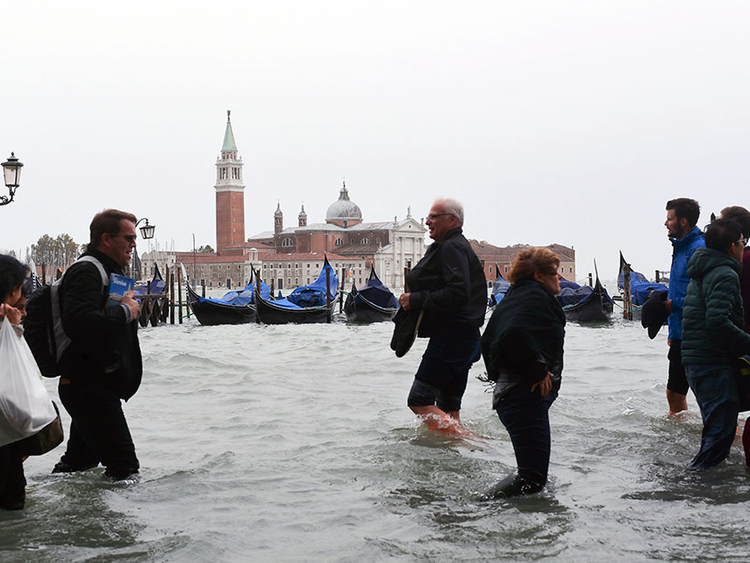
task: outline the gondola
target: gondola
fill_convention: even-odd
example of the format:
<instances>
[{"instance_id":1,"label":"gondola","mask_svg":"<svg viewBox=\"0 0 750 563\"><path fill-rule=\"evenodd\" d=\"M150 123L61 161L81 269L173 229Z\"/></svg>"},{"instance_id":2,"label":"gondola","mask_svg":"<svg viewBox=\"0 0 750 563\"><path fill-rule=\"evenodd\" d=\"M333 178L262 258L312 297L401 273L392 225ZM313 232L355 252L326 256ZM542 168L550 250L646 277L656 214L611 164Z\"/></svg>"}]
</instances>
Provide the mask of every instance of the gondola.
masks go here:
<instances>
[{"instance_id":1,"label":"gondola","mask_svg":"<svg viewBox=\"0 0 750 563\"><path fill-rule=\"evenodd\" d=\"M345 301L344 310L348 322L365 323L388 321L394 317L399 307L398 301L392 292L380 281L373 268L367 281L363 287L358 290L354 284Z\"/></svg>"},{"instance_id":2,"label":"gondola","mask_svg":"<svg viewBox=\"0 0 750 563\"><path fill-rule=\"evenodd\" d=\"M492 289L492 293L488 302L488 308L493 309L501 302L505 295L511 284L499 273L499 267L496 263L496 277Z\"/></svg>"},{"instance_id":3,"label":"gondola","mask_svg":"<svg viewBox=\"0 0 750 563\"><path fill-rule=\"evenodd\" d=\"M211 326L225 324L239 324L256 322L256 309L255 304L256 286L258 286L258 291L267 298L270 293L268 285L264 283L256 284L252 281L244 289L228 291L221 299L207 298L202 297L187 283L187 297L191 310L201 324Z\"/></svg>"},{"instance_id":4,"label":"gondola","mask_svg":"<svg viewBox=\"0 0 750 563\"><path fill-rule=\"evenodd\" d=\"M577 283L562 279L561 284L561 290L557 295L557 299L561 304L567 320L582 323L608 322L613 312L614 302L601 283L597 275L596 282L593 288L587 285L582 286Z\"/></svg>"},{"instance_id":5,"label":"gondola","mask_svg":"<svg viewBox=\"0 0 750 563\"><path fill-rule=\"evenodd\" d=\"M637 320L641 318L641 309L644 304L653 290L668 292L668 286L662 283L649 281L642 273L630 269L630 294L632 302L632 311L633 319ZM621 295L625 293L624 284L624 276L623 272L626 261L620 251L620 269L617 282Z\"/></svg>"},{"instance_id":6,"label":"gondola","mask_svg":"<svg viewBox=\"0 0 750 563\"><path fill-rule=\"evenodd\" d=\"M285 298L271 300L267 297L262 296L256 287L255 302L257 317L257 322L268 324L313 323L325 323L330 322L338 290L338 280L326 257L324 261L324 266L319 276L312 284L297 288ZM328 287L328 299L326 295L326 287Z\"/></svg>"}]
</instances>

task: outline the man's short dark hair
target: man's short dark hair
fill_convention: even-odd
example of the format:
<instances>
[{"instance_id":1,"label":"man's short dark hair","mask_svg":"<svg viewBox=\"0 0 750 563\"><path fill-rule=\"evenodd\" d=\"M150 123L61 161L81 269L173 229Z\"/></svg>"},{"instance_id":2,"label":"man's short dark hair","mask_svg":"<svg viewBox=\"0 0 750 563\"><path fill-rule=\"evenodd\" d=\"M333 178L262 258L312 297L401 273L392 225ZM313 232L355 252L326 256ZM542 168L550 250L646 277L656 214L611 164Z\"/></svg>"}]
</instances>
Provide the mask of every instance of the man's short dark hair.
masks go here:
<instances>
[{"instance_id":1,"label":"man's short dark hair","mask_svg":"<svg viewBox=\"0 0 750 563\"><path fill-rule=\"evenodd\" d=\"M684 218L688 220L688 223L691 229L697 224L700 214L700 205L696 200L688 198L676 198L678 199L669 200L666 205L666 210L674 210L677 218L680 219Z\"/></svg>"},{"instance_id":2,"label":"man's short dark hair","mask_svg":"<svg viewBox=\"0 0 750 563\"><path fill-rule=\"evenodd\" d=\"M27 277L29 272L28 267L19 261L15 257L8 255L0 254L0 303L3 303L10 293L10 292L23 284Z\"/></svg>"},{"instance_id":3,"label":"man's short dark hair","mask_svg":"<svg viewBox=\"0 0 750 563\"><path fill-rule=\"evenodd\" d=\"M736 242L742 238L742 227L738 222L732 219L721 218L713 221L706 227L705 236L706 247L725 253L729 251L732 243Z\"/></svg>"},{"instance_id":4,"label":"man's short dark hair","mask_svg":"<svg viewBox=\"0 0 750 563\"><path fill-rule=\"evenodd\" d=\"M750 211L741 206L729 206L721 210L721 217L727 219L732 219L738 222L741 226L744 237L750 237Z\"/></svg>"},{"instance_id":5,"label":"man's short dark hair","mask_svg":"<svg viewBox=\"0 0 750 563\"><path fill-rule=\"evenodd\" d=\"M124 219L136 223L137 219L133 214L114 209L106 209L95 215L90 225L90 235L89 250L97 249L101 241L102 235L106 233L114 235L118 234L120 230L120 221Z\"/></svg>"}]
</instances>

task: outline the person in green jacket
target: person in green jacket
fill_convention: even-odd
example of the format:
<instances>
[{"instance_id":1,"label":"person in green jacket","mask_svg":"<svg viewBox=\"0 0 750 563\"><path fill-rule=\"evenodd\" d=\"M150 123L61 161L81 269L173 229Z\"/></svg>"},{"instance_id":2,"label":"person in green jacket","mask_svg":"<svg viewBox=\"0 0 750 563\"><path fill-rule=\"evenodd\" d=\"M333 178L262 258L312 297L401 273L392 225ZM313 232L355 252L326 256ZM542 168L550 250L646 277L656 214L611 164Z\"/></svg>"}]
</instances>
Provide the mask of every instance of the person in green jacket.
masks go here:
<instances>
[{"instance_id":1,"label":"person in green jacket","mask_svg":"<svg viewBox=\"0 0 750 563\"><path fill-rule=\"evenodd\" d=\"M688 264L689 281L683 312L682 360L690 387L698 401L703 421L703 429L700 450L691 463L691 470L704 470L716 465L727 458L736 433L739 402L733 364L738 356L750 353L750 335L743 331L743 309L739 280L745 243L740 224L730 219L717 219L707 226L705 238L706 248L697 249Z\"/></svg>"}]
</instances>

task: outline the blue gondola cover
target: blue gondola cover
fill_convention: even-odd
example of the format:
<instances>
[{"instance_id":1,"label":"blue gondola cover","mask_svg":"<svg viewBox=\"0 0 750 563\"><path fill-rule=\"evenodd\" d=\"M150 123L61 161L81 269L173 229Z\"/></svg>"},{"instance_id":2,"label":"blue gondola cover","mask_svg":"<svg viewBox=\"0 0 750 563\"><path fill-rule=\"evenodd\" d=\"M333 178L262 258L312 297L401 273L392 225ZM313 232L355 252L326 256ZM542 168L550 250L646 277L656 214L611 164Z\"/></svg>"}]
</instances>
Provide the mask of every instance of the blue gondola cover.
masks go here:
<instances>
[{"instance_id":1,"label":"blue gondola cover","mask_svg":"<svg viewBox=\"0 0 750 563\"><path fill-rule=\"evenodd\" d=\"M225 295L220 298L209 298L199 297L200 302L209 302L227 305L244 306L249 304L251 305L255 303L254 290L255 283L249 283L244 289L228 291ZM260 289L261 295L264 299L268 299L270 295L270 288L265 282L261 282Z\"/></svg>"}]
</instances>

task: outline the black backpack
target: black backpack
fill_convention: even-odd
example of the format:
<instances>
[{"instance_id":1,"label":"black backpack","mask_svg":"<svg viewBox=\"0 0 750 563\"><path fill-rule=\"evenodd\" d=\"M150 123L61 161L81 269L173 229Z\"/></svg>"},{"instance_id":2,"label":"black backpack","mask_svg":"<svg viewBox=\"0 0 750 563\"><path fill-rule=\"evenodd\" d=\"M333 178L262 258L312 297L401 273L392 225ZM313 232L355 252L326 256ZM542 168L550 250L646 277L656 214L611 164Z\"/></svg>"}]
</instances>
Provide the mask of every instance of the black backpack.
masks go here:
<instances>
[{"instance_id":1,"label":"black backpack","mask_svg":"<svg viewBox=\"0 0 750 563\"><path fill-rule=\"evenodd\" d=\"M59 291L65 274L51 285L45 285L33 292L29 299L26 307L27 315L24 321L24 337L36 361L42 375L46 377L56 377L60 375L59 363L71 340L65 333L62 324L61 307ZM94 264L97 268L102 278L103 287L101 291L106 292L109 284L109 279L101 262L92 256L81 256L71 268L82 261Z\"/></svg>"}]
</instances>

